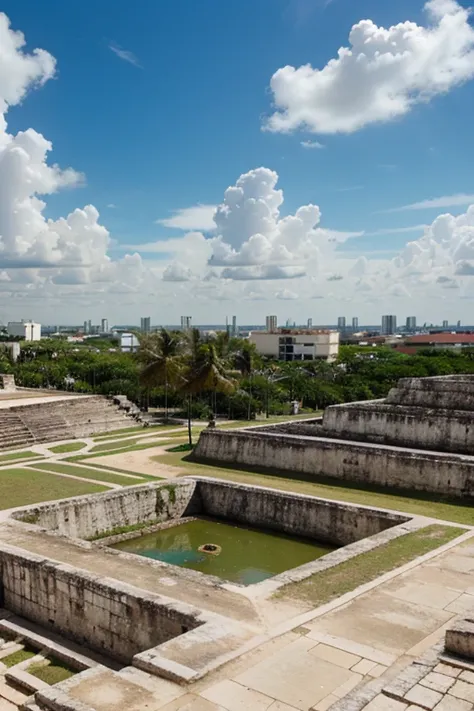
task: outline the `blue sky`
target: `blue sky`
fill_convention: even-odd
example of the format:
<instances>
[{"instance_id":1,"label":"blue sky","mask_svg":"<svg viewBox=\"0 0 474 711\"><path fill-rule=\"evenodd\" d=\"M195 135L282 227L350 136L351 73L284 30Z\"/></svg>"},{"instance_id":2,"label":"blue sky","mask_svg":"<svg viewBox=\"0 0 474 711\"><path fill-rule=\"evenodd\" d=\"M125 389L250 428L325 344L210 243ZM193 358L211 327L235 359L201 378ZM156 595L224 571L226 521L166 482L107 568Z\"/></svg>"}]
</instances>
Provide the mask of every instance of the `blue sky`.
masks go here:
<instances>
[{"instance_id":1,"label":"blue sky","mask_svg":"<svg viewBox=\"0 0 474 711\"><path fill-rule=\"evenodd\" d=\"M406 243L423 235L421 229L406 234L388 231L431 223L446 207L384 213L390 209L442 196L474 193L472 170L474 152L470 124L474 95L474 83L467 79L415 105L399 118L370 123L350 133L313 132L303 125L288 133L261 130L263 121L273 113L270 81L275 72L286 65L323 68L347 42L351 27L366 17L384 29L408 19L422 27L428 24L422 1L402 0L392 3L375 0L261 0L228 4L219 0L143 0L133 6L123 0L80 1L32 0L4 0L2 9L10 19L12 29L25 33L27 53L40 46L57 59L56 76L8 108L8 129L11 134L32 127L54 144L48 161L85 173L85 185L48 195L43 215L55 219L89 203L96 207L112 241L107 253L114 259L123 257L124 249L181 236L185 233L155 223L177 210L200 204L220 204L226 188L242 174L262 166L278 173L278 187L285 191L280 216L292 214L302 205L317 204L323 215L319 227L345 232L367 232L337 248L355 258L363 254L371 260L395 256ZM275 284L264 278L258 287L274 290L259 307L259 314L277 308L276 293L298 294L288 283ZM340 300L351 300L350 289L343 295L334 294L334 315L342 309ZM362 305L360 311L373 318L385 305ZM170 252L153 254L153 264L174 257ZM466 211L467 203L448 208L456 216ZM302 141L319 141L323 148L304 148ZM452 297L448 311L454 316L460 302ZM88 305L98 316L107 302ZM245 320L254 309L252 303L240 313ZM301 317L306 312L309 296L302 297ZM143 262L151 261L151 253L140 249ZM203 315L211 307L204 303L195 316ZM229 296L236 309L242 295ZM406 287L407 305L413 293Z\"/></svg>"}]
</instances>

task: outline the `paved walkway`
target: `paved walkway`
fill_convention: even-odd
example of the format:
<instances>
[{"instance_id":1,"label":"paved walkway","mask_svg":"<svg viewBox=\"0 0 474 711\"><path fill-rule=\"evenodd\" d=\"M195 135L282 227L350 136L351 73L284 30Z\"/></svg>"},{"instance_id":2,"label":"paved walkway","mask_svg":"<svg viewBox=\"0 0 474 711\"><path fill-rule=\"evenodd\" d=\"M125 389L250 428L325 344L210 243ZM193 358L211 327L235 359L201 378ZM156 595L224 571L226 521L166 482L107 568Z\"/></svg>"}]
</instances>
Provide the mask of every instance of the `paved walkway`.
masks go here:
<instances>
[{"instance_id":1,"label":"paved walkway","mask_svg":"<svg viewBox=\"0 0 474 711\"><path fill-rule=\"evenodd\" d=\"M132 668L127 668L118 673L105 670L91 680L77 678L69 692L72 697L89 704L98 711L116 711L126 706L127 711L226 711L326 711L334 706L335 711L359 711L365 705L353 706L353 700L367 684L380 684L380 693L364 707L369 711L415 711L433 708L437 711L471 711L474 697L468 697L474 676L439 669L417 685L421 687L404 702L386 696L381 690L407 666L441 639L447 626L459 615L474 609L474 542L473 538L434 556L430 555L418 565L409 564L401 574L394 573L383 583L343 604L338 603L306 614L302 625L301 616L288 619L261 638L259 645L188 688L149 675ZM441 678L440 674L456 680L453 684ZM428 706L426 699L436 699L436 704ZM57 549L49 555L57 558Z\"/></svg>"}]
</instances>

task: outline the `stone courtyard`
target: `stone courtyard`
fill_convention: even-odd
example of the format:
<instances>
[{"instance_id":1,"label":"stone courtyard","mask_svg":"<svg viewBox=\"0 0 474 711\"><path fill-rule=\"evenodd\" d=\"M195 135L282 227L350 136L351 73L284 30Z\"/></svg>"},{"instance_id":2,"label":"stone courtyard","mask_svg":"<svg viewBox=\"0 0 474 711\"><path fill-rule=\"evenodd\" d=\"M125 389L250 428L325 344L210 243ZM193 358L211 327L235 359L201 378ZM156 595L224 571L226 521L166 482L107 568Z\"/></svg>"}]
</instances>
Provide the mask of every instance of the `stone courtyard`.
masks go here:
<instances>
[{"instance_id":1,"label":"stone courtyard","mask_svg":"<svg viewBox=\"0 0 474 711\"><path fill-rule=\"evenodd\" d=\"M300 614L296 610L252 642L252 648L196 683L184 687L129 666L115 673L103 666L98 666L56 687L68 687L66 705L56 707L80 710L114 711L123 708L133 711L238 711L245 709L280 711L324 711L328 709L335 711L397 711L435 708L439 711L469 711L474 705L474 667L468 663L443 657L442 642L446 629L460 616L474 608L474 532L467 531L464 539L408 565L325 607ZM27 697L4 682L0 684L0 710L11 711L20 707ZM42 693L50 700L57 694L60 703L62 694L53 687Z\"/></svg>"}]
</instances>

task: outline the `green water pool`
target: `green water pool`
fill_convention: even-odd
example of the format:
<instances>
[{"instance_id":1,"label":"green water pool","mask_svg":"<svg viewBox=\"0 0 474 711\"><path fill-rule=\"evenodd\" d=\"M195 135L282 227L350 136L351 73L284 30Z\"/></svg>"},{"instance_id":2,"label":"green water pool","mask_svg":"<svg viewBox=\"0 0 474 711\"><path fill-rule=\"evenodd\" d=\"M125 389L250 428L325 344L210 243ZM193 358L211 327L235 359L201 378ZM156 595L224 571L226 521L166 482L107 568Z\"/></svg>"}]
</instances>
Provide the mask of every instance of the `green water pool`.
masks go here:
<instances>
[{"instance_id":1,"label":"green water pool","mask_svg":"<svg viewBox=\"0 0 474 711\"><path fill-rule=\"evenodd\" d=\"M219 577L226 580L244 585L253 584L316 559L332 551L334 547L313 540L291 536L268 530L251 528L209 519L196 519L177 526L115 544L113 548ZM216 544L222 549L219 555L212 555L200 552L199 547L205 544Z\"/></svg>"}]
</instances>

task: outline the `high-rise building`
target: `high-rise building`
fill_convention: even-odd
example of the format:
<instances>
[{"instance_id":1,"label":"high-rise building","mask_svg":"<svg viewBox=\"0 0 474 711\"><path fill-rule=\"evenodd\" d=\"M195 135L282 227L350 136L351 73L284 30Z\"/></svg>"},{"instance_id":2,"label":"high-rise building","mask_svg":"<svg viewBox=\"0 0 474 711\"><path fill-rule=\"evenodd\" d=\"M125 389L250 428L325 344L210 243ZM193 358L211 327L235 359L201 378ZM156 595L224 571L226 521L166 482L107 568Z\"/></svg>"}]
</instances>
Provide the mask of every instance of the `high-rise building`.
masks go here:
<instances>
[{"instance_id":1,"label":"high-rise building","mask_svg":"<svg viewBox=\"0 0 474 711\"><path fill-rule=\"evenodd\" d=\"M414 316L410 316L406 318L406 330L409 331L415 331L416 329L417 324L416 317Z\"/></svg>"},{"instance_id":2,"label":"high-rise building","mask_svg":"<svg viewBox=\"0 0 474 711\"><path fill-rule=\"evenodd\" d=\"M83 333L86 334L88 333L88 322L86 321L84 321L83 328Z\"/></svg>"},{"instance_id":3,"label":"high-rise building","mask_svg":"<svg viewBox=\"0 0 474 711\"><path fill-rule=\"evenodd\" d=\"M232 316L232 336L236 336L238 332L237 325L237 318L234 314L234 316Z\"/></svg>"},{"instance_id":4,"label":"high-rise building","mask_svg":"<svg viewBox=\"0 0 474 711\"><path fill-rule=\"evenodd\" d=\"M353 317L352 320L352 329L356 332L359 327L359 321L358 317Z\"/></svg>"},{"instance_id":5,"label":"high-rise building","mask_svg":"<svg viewBox=\"0 0 474 711\"><path fill-rule=\"evenodd\" d=\"M458 329L461 328L461 322L459 319L457 322L457 327Z\"/></svg>"},{"instance_id":6,"label":"high-rise building","mask_svg":"<svg viewBox=\"0 0 474 711\"><path fill-rule=\"evenodd\" d=\"M104 318L101 321L101 332L104 333L108 333L109 331L108 323L108 319Z\"/></svg>"},{"instance_id":7,"label":"high-rise building","mask_svg":"<svg viewBox=\"0 0 474 711\"><path fill-rule=\"evenodd\" d=\"M382 315L381 334L384 335L390 335L396 333L397 327L397 319L396 315Z\"/></svg>"},{"instance_id":8,"label":"high-rise building","mask_svg":"<svg viewBox=\"0 0 474 711\"><path fill-rule=\"evenodd\" d=\"M151 329L151 318L149 317L141 317L141 332L144 333L149 333Z\"/></svg>"},{"instance_id":9,"label":"high-rise building","mask_svg":"<svg viewBox=\"0 0 474 711\"><path fill-rule=\"evenodd\" d=\"M307 327L308 329L312 329L313 323L312 318L308 318L307 323Z\"/></svg>"},{"instance_id":10,"label":"high-rise building","mask_svg":"<svg viewBox=\"0 0 474 711\"><path fill-rule=\"evenodd\" d=\"M185 331L190 330L192 326L192 317L190 316L181 316L181 329Z\"/></svg>"},{"instance_id":11,"label":"high-rise building","mask_svg":"<svg viewBox=\"0 0 474 711\"><path fill-rule=\"evenodd\" d=\"M449 327L449 323L448 320L443 320L442 325L443 328L447 328Z\"/></svg>"},{"instance_id":12,"label":"high-rise building","mask_svg":"<svg viewBox=\"0 0 474 711\"><path fill-rule=\"evenodd\" d=\"M344 331L346 328L346 317L338 317L337 322L337 327L339 331Z\"/></svg>"},{"instance_id":13,"label":"high-rise building","mask_svg":"<svg viewBox=\"0 0 474 711\"><path fill-rule=\"evenodd\" d=\"M273 315L266 317L266 331L271 333L276 331L277 329L277 316Z\"/></svg>"}]
</instances>

